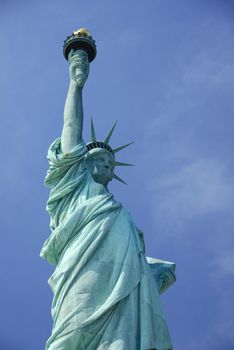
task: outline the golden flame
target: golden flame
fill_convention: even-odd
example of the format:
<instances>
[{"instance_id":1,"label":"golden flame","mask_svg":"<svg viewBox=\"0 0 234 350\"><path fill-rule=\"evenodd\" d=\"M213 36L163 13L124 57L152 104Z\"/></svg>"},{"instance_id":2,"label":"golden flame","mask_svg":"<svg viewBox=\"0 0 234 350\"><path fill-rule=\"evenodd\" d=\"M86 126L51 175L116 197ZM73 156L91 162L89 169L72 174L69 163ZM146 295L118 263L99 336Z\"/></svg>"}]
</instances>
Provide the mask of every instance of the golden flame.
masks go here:
<instances>
[{"instance_id":1,"label":"golden flame","mask_svg":"<svg viewBox=\"0 0 234 350\"><path fill-rule=\"evenodd\" d=\"M76 35L80 34L86 36L91 36L91 33L85 28L81 28L76 31L73 31L73 34Z\"/></svg>"}]
</instances>

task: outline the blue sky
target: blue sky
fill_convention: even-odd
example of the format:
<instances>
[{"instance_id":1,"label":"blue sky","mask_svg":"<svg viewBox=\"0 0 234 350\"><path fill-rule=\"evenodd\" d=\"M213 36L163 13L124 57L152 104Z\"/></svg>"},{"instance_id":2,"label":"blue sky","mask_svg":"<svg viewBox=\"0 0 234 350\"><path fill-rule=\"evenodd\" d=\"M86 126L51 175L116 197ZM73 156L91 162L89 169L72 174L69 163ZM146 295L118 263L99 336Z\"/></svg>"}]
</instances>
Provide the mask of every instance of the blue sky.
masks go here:
<instances>
[{"instance_id":1,"label":"blue sky","mask_svg":"<svg viewBox=\"0 0 234 350\"><path fill-rule=\"evenodd\" d=\"M52 295L46 281L54 270L38 257L43 241L49 236L49 220L45 210L48 191L42 184L47 167L46 154L48 146L61 132L64 102L68 83L68 66L62 55L63 39L78 27L88 27L96 40L98 53L95 61L91 64L90 75L84 91L85 126L84 137L89 140L90 115L93 119L101 140L117 119L118 123L112 142L113 147L134 140L135 144L119 154L119 160L133 162L136 167L119 170L118 174L128 182L127 187L119 183L111 183L110 190L129 210L140 228L144 231L148 255L177 262L177 282L161 297L175 350L234 350L234 292L234 234L233 206L234 202L233 127L234 100L232 96L234 87L234 2L226 0L180 0L158 0L132 1L95 0L77 1L73 0L9 1L0 0L1 76L0 81L1 149L2 164L1 179L2 247L0 256L1 276L1 308L0 349L21 350L43 349L51 329L50 307Z\"/></svg>"}]
</instances>

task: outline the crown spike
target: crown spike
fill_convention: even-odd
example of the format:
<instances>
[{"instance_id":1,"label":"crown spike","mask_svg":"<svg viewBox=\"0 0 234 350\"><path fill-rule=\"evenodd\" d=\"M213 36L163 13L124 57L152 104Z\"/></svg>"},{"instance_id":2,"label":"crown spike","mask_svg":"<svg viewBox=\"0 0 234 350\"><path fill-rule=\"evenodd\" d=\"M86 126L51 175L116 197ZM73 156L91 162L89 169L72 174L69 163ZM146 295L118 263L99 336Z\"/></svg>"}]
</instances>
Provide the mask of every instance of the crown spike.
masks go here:
<instances>
[{"instance_id":1,"label":"crown spike","mask_svg":"<svg viewBox=\"0 0 234 350\"><path fill-rule=\"evenodd\" d=\"M121 162L116 161L115 164L115 166L134 166L134 165L129 163Z\"/></svg>"},{"instance_id":2,"label":"crown spike","mask_svg":"<svg viewBox=\"0 0 234 350\"><path fill-rule=\"evenodd\" d=\"M127 185L127 183L118 176L115 174L114 173L113 178L122 183Z\"/></svg>"},{"instance_id":3,"label":"crown spike","mask_svg":"<svg viewBox=\"0 0 234 350\"><path fill-rule=\"evenodd\" d=\"M108 144L114 130L117 123L117 120L109 132L107 136L104 141L105 144Z\"/></svg>"},{"instance_id":4,"label":"crown spike","mask_svg":"<svg viewBox=\"0 0 234 350\"><path fill-rule=\"evenodd\" d=\"M91 116L91 140L92 142L96 142L97 141L96 138L94 126L93 121Z\"/></svg>"},{"instance_id":5,"label":"crown spike","mask_svg":"<svg viewBox=\"0 0 234 350\"><path fill-rule=\"evenodd\" d=\"M113 152L114 154L127 147L132 144L133 144L133 142L129 142L131 143L126 144L112 150L112 154Z\"/></svg>"}]
</instances>

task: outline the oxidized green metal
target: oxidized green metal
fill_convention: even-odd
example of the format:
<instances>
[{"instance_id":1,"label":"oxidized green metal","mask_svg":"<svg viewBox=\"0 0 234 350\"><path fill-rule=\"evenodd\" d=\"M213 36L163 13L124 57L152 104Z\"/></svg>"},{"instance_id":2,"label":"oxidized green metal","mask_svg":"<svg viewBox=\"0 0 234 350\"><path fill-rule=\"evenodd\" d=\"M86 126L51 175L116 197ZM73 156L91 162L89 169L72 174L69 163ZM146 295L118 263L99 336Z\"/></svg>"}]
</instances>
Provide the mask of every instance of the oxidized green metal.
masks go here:
<instances>
[{"instance_id":1,"label":"oxidized green metal","mask_svg":"<svg viewBox=\"0 0 234 350\"><path fill-rule=\"evenodd\" d=\"M46 344L46 350L145 350L149 349L166 350L172 349L170 337L159 299L159 294L165 291L175 280L175 264L152 258L146 258L143 234L137 227L130 215L108 190L108 183L114 178L124 182L114 172L115 166L131 165L115 161L115 153L128 145L113 149L109 144L114 127L103 142L97 141L93 125L91 122L91 143L85 144L82 137L83 123L82 89L88 77L91 58L84 48L77 49L71 46L70 52L66 54L69 62L70 74L70 82L64 112L64 123L61 137L54 141L48 150L49 169L44 182L51 189L47 205L47 210L50 216L51 234L44 244L40 256L55 266L55 270L48 282L54 294L52 308L53 326L52 333ZM80 35L84 35L83 28Z\"/></svg>"},{"instance_id":2,"label":"oxidized green metal","mask_svg":"<svg viewBox=\"0 0 234 350\"><path fill-rule=\"evenodd\" d=\"M84 28L82 28L78 30L73 32L71 36L68 36L66 40L64 41L63 52L64 56L68 61L68 56L70 51L73 49L75 50L82 49L86 51L88 55L89 62L91 62L95 59L97 51L96 50L96 46L95 41L88 30Z\"/></svg>"}]
</instances>

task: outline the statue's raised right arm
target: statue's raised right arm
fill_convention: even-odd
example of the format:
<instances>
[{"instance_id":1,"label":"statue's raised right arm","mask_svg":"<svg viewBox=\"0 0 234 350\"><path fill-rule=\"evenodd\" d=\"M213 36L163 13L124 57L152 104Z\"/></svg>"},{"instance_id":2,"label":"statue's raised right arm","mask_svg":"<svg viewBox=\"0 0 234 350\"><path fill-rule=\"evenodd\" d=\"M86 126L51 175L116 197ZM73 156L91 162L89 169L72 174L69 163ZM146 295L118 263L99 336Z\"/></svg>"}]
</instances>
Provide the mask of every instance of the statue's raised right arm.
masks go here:
<instances>
[{"instance_id":1,"label":"statue's raised right arm","mask_svg":"<svg viewBox=\"0 0 234 350\"><path fill-rule=\"evenodd\" d=\"M89 71L89 64L87 52L83 50L74 50L72 49L69 54L68 59L70 67L69 66L70 74L70 80L68 92L65 104L64 113L64 121L61 139L61 144L62 152L66 153L70 151L78 144L82 141L83 119L83 114L82 93L83 87L88 77Z\"/></svg>"}]
</instances>

